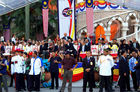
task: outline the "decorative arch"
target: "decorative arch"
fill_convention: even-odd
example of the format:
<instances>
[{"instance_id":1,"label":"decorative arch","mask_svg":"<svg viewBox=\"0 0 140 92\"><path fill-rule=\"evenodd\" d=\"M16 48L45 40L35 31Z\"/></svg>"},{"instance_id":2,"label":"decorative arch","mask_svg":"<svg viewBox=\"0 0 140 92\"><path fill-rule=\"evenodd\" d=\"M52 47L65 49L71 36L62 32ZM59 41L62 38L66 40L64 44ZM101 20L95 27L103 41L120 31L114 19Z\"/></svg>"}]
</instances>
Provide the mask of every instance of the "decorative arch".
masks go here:
<instances>
[{"instance_id":1,"label":"decorative arch","mask_svg":"<svg viewBox=\"0 0 140 92\"><path fill-rule=\"evenodd\" d=\"M118 20L122 23L124 23L123 19L119 16L120 17L113 17L110 21L109 19L108 26L108 31L110 31L110 27L113 21Z\"/></svg>"},{"instance_id":2,"label":"decorative arch","mask_svg":"<svg viewBox=\"0 0 140 92\"><path fill-rule=\"evenodd\" d=\"M95 28L95 33L96 39L96 43L98 43L98 40L100 37L105 39L106 37L105 36L105 32L106 28L104 27L103 23L98 23L96 27Z\"/></svg>"},{"instance_id":3,"label":"decorative arch","mask_svg":"<svg viewBox=\"0 0 140 92\"><path fill-rule=\"evenodd\" d=\"M133 15L135 17L136 21L138 21L137 17L135 13L129 13L126 17L125 21L128 22L130 17Z\"/></svg>"},{"instance_id":4,"label":"decorative arch","mask_svg":"<svg viewBox=\"0 0 140 92\"><path fill-rule=\"evenodd\" d=\"M128 29L130 30L127 31L127 35L129 35L135 32L135 25L133 25L138 23L138 19L136 13L132 12L134 13L129 13L126 17L125 21L128 23Z\"/></svg>"}]
</instances>

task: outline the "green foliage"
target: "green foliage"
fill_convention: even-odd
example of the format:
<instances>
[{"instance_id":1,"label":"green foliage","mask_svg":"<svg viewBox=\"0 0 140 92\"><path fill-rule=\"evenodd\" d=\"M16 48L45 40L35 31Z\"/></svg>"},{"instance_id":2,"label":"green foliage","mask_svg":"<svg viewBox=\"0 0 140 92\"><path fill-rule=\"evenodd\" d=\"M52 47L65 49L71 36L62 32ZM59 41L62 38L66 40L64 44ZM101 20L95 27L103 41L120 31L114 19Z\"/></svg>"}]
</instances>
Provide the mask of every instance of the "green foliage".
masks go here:
<instances>
[{"instance_id":1,"label":"green foliage","mask_svg":"<svg viewBox=\"0 0 140 92\"><path fill-rule=\"evenodd\" d=\"M12 34L16 34L17 37L21 37L25 35L25 8L20 8L22 9L19 9L10 13L11 14L8 14L1 16L2 20L2 23L0 24L6 24L10 23L11 25L11 32ZM42 0L41 0L38 2L34 3L30 5L30 38L35 39L35 34L38 33L42 33L43 31L42 15ZM57 17L57 11L51 10L49 10L49 25L48 30L49 35L56 35L58 28L57 29L58 24ZM57 0L51 0L51 4L54 5L58 4L57 3ZM1 26L0 25L0 30L4 29Z\"/></svg>"}]
</instances>

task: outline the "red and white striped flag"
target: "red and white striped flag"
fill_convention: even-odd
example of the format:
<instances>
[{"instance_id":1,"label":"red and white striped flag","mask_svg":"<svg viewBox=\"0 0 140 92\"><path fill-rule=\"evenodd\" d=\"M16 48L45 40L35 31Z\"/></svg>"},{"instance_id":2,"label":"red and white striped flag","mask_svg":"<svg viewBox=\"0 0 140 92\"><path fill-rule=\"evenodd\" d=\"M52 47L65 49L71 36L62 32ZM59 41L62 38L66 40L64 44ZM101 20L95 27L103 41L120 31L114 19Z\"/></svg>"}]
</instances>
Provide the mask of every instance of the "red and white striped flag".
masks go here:
<instances>
[{"instance_id":1,"label":"red and white striped flag","mask_svg":"<svg viewBox=\"0 0 140 92\"><path fill-rule=\"evenodd\" d=\"M42 3L42 9L43 23L43 30L46 38L48 35L48 0L43 0Z\"/></svg>"},{"instance_id":2,"label":"red and white striped flag","mask_svg":"<svg viewBox=\"0 0 140 92\"><path fill-rule=\"evenodd\" d=\"M87 32L88 34L92 34L93 32L93 0L86 0L86 20L87 28Z\"/></svg>"}]
</instances>

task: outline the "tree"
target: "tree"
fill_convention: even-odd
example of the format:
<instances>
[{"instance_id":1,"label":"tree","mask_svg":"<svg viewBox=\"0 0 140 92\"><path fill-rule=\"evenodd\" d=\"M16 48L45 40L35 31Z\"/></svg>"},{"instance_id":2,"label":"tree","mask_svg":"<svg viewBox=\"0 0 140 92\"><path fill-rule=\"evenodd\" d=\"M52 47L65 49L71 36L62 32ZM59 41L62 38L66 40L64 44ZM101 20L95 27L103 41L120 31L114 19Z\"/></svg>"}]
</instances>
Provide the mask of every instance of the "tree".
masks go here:
<instances>
[{"instance_id":1,"label":"tree","mask_svg":"<svg viewBox=\"0 0 140 92\"><path fill-rule=\"evenodd\" d=\"M21 37L25 36L25 10L26 9L23 8L19 9L10 13L10 14L3 15L2 18L2 24L6 24L7 23L11 24L11 32L12 34L16 34L17 37ZM43 32L42 13L42 0L39 0L39 1L30 5L30 38L35 39L36 39L35 34L37 33L41 33ZM49 20L48 31L49 37L53 37L52 36L57 34L58 30L57 12L56 10L49 10ZM54 5L58 4L57 3L57 0L51 0L51 4Z\"/></svg>"}]
</instances>

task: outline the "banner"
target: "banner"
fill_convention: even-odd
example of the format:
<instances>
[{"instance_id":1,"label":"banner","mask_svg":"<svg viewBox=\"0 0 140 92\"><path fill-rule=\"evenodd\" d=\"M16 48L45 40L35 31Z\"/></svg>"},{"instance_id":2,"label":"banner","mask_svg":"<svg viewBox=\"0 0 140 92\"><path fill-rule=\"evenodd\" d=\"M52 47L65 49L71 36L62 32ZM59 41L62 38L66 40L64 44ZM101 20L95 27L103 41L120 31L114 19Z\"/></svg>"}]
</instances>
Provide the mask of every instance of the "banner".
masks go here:
<instances>
[{"instance_id":1,"label":"banner","mask_svg":"<svg viewBox=\"0 0 140 92\"><path fill-rule=\"evenodd\" d=\"M92 55L98 55L98 45L92 45L91 48Z\"/></svg>"},{"instance_id":2,"label":"banner","mask_svg":"<svg viewBox=\"0 0 140 92\"><path fill-rule=\"evenodd\" d=\"M10 24L5 24L7 25L3 25L3 29L5 30L3 33L4 39L5 41L10 40Z\"/></svg>"},{"instance_id":3,"label":"banner","mask_svg":"<svg viewBox=\"0 0 140 92\"><path fill-rule=\"evenodd\" d=\"M43 29L45 37L49 36L48 35L48 0L42 0L42 9L43 23Z\"/></svg>"},{"instance_id":4,"label":"banner","mask_svg":"<svg viewBox=\"0 0 140 92\"><path fill-rule=\"evenodd\" d=\"M59 22L59 34L61 39L64 35L64 33L68 33L66 34L68 35L73 39L75 39L75 0L58 0L58 12L59 20L58 18Z\"/></svg>"},{"instance_id":5,"label":"banner","mask_svg":"<svg viewBox=\"0 0 140 92\"><path fill-rule=\"evenodd\" d=\"M86 0L86 20L87 28L87 32L88 34L92 34L93 32L93 0Z\"/></svg>"}]
</instances>

